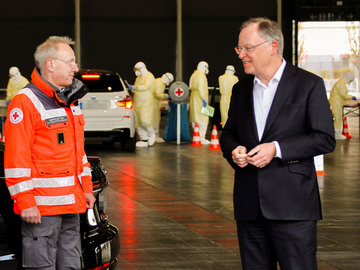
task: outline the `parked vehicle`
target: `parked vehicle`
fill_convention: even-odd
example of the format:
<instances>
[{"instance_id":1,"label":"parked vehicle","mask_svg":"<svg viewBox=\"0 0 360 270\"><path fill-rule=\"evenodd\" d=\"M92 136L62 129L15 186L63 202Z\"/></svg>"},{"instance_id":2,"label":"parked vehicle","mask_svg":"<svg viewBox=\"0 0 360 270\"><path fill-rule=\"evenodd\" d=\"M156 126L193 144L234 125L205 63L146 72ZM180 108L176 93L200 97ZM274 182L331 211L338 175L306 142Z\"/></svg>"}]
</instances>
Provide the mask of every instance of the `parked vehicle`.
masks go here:
<instances>
[{"instance_id":1,"label":"parked vehicle","mask_svg":"<svg viewBox=\"0 0 360 270\"><path fill-rule=\"evenodd\" d=\"M85 139L95 138L104 142L111 143L116 141L120 141L122 149L126 151L134 151L136 142L135 125L135 120L131 96L122 79L118 73L108 70L86 69L81 69L74 77L80 80L89 88L89 92L80 101L80 107L85 118Z\"/></svg>"},{"instance_id":2,"label":"parked vehicle","mask_svg":"<svg viewBox=\"0 0 360 270\"><path fill-rule=\"evenodd\" d=\"M96 270L115 269L117 262L117 257L120 251L120 241L118 228L109 222L108 218L105 212L103 191L109 184L104 167L103 166L99 157L87 157L91 165L93 187L93 191L96 198L96 202L93 209L88 209L86 213L80 215L81 220L81 224L80 228L82 237L82 250L84 269L92 269Z\"/></svg>"},{"instance_id":3,"label":"parked vehicle","mask_svg":"<svg viewBox=\"0 0 360 270\"><path fill-rule=\"evenodd\" d=\"M94 197L96 197L96 202L93 209L88 209L86 213L80 214L80 228L82 245L83 269L90 270L100 270L115 269L120 248L119 232L117 227L110 223L105 212L103 191L109 184L104 168L99 157L87 157L91 165ZM12 241L21 234L19 223L20 217L12 211L12 201L5 184L4 173L4 143L0 140L0 213L2 218L12 230L13 235L9 236L9 240ZM13 254L21 251L9 250L5 255L3 250L1 255L9 260L15 260ZM11 269L5 263L0 261L0 268L7 267L6 269ZM15 249L18 247L12 247ZM9 246L11 247L11 242Z\"/></svg>"}]
</instances>

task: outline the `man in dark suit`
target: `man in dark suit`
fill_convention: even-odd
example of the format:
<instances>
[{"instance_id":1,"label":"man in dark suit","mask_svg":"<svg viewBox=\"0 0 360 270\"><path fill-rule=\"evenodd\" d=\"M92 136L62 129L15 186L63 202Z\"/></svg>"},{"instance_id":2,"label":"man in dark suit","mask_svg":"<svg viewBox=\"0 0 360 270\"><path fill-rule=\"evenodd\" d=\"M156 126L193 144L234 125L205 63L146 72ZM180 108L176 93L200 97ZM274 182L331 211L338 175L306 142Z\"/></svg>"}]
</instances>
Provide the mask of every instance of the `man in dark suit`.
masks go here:
<instances>
[{"instance_id":1,"label":"man in dark suit","mask_svg":"<svg viewBox=\"0 0 360 270\"><path fill-rule=\"evenodd\" d=\"M243 269L277 269L277 261L282 269L292 269L306 270L317 269L316 255L317 243L317 220L322 218L319 192L313 156L332 152L335 147L334 129L323 80L318 76L293 66L282 58L283 46L283 36L280 28L276 23L265 18L253 18L243 23L240 29L238 45L235 49L244 66L245 73L250 74L234 86L226 125L223 130L220 142L223 154L235 171L234 196L234 209Z\"/></svg>"}]
</instances>

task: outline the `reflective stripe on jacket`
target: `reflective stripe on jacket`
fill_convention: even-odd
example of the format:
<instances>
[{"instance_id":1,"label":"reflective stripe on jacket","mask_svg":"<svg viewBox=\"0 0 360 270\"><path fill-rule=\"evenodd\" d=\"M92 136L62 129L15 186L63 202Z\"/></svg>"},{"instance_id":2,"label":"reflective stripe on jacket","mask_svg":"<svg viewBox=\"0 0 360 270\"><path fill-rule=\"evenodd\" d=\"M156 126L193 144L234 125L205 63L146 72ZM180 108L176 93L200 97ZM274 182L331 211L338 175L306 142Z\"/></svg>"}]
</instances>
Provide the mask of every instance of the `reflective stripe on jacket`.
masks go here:
<instances>
[{"instance_id":1,"label":"reflective stripe on jacket","mask_svg":"<svg viewBox=\"0 0 360 270\"><path fill-rule=\"evenodd\" d=\"M5 125L5 155L4 165L6 182L11 196L14 201L14 211L19 215L22 210L37 205L42 216L75 213L81 213L86 211L86 202L84 192L92 192L91 170L84 149L84 128L85 121L79 106L59 107L55 101L56 92L42 80L38 73L34 70L31 83L14 97L8 108L8 113Z\"/></svg>"}]
</instances>

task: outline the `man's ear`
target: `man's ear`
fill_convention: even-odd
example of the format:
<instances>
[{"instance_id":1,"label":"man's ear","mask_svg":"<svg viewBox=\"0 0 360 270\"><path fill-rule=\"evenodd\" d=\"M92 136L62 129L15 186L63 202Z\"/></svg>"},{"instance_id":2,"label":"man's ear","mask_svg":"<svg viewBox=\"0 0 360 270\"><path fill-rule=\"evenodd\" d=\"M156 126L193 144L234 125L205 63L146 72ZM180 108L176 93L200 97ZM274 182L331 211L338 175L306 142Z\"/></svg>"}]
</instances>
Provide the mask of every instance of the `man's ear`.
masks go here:
<instances>
[{"instance_id":1,"label":"man's ear","mask_svg":"<svg viewBox=\"0 0 360 270\"><path fill-rule=\"evenodd\" d=\"M277 40L273 40L271 43L272 49L272 55L278 54L279 46L279 42Z\"/></svg>"},{"instance_id":2,"label":"man's ear","mask_svg":"<svg viewBox=\"0 0 360 270\"><path fill-rule=\"evenodd\" d=\"M51 72L54 72L54 67L55 63L54 59L50 58L48 58L47 60L46 58L45 64L45 68Z\"/></svg>"}]
</instances>

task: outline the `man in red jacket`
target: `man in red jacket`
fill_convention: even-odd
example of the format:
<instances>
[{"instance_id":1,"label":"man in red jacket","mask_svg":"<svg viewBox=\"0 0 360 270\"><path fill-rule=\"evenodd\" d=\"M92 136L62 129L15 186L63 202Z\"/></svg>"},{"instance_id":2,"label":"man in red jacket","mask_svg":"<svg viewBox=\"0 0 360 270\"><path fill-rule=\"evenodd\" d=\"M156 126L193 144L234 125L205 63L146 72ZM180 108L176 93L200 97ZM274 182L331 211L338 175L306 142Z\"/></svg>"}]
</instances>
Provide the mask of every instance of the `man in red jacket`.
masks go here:
<instances>
[{"instance_id":1,"label":"man in red jacket","mask_svg":"<svg viewBox=\"0 0 360 270\"><path fill-rule=\"evenodd\" d=\"M9 105L7 118L5 126L5 178L11 196L14 201L14 210L23 220L22 228L23 242L23 267L34 269L81 269L80 227L79 214L85 212L87 208L92 208L95 201L92 191L92 186L90 166L84 150L84 118L78 105L78 100L86 94L87 89L81 82L73 78L74 73L78 71L74 53L70 45L74 43L70 38L53 36L48 38L44 43L38 46L34 55L36 66L31 76L32 81L15 96Z\"/></svg>"}]
</instances>

